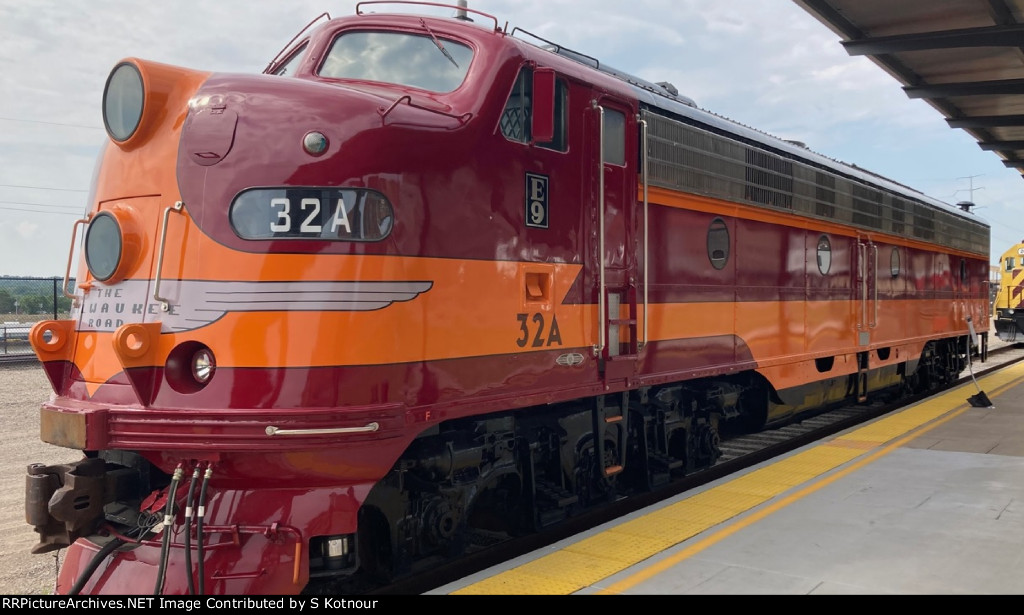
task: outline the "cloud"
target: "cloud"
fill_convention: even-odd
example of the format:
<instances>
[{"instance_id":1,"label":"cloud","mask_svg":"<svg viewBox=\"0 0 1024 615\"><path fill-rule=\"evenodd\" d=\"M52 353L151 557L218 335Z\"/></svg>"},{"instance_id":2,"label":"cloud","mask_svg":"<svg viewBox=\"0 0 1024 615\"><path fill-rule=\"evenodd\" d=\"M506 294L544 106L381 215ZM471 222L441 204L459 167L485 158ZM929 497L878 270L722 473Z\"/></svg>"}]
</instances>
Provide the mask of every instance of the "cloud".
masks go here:
<instances>
[{"instance_id":1,"label":"cloud","mask_svg":"<svg viewBox=\"0 0 1024 615\"><path fill-rule=\"evenodd\" d=\"M23 220L16 225L16 231L18 235L24 239L30 240L36 237L41 226L37 223Z\"/></svg>"}]
</instances>

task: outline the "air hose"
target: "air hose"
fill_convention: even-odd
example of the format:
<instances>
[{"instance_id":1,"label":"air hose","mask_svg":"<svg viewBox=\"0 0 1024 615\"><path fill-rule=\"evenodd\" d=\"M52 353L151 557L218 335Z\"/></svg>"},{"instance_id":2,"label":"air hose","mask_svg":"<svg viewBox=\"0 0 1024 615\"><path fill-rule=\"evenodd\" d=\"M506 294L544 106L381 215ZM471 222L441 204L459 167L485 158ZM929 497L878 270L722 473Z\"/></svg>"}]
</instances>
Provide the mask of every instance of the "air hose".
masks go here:
<instances>
[{"instance_id":1,"label":"air hose","mask_svg":"<svg viewBox=\"0 0 1024 615\"><path fill-rule=\"evenodd\" d=\"M199 595L205 595L204 554L203 524L205 513L205 505L206 501L208 484L212 473L212 468L210 464L207 464L200 492L197 516L197 552L198 566L199 588Z\"/></svg>"},{"instance_id":2,"label":"air hose","mask_svg":"<svg viewBox=\"0 0 1024 615\"><path fill-rule=\"evenodd\" d=\"M178 484L182 477L183 473L182 464L178 464L173 474L168 493L168 497L164 516L162 542L159 567L154 590L154 595L161 595L166 577L166 570L170 547L170 535L172 531L172 525L174 517L174 503Z\"/></svg>"},{"instance_id":3,"label":"air hose","mask_svg":"<svg viewBox=\"0 0 1024 615\"><path fill-rule=\"evenodd\" d=\"M199 475L199 467L195 466L188 489L185 513L184 552L189 596L190 595L195 595L195 582L192 568L190 538L191 530L191 521L193 514L193 496Z\"/></svg>"},{"instance_id":4,"label":"air hose","mask_svg":"<svg viewBox=\"0 0 1024 615\"><path fill-rule=\"evenodd\" d=\"M119 538L115 538L111 540L100 549L81 573L69 591L67 595L77 595L89 580L102 560L110 553L118 548L127 541Z\"/></svg>"}]
</instances>

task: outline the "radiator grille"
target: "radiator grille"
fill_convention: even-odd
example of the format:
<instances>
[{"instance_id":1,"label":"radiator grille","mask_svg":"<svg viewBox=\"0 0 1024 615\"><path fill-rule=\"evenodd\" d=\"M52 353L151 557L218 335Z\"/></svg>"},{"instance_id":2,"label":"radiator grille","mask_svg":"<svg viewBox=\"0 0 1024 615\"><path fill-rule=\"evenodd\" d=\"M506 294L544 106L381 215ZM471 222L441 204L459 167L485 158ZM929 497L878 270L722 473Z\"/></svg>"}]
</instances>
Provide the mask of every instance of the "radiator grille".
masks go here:
<instances>
[{"instance_id":1,"label":"radiator grille","mask_svg":"<svg viewBox=\"0 0 1024 615\"><path fill-rule=\"evenodd\" d=\"M648 124L649 181L651 185L734 201L775 210L788 210L799 215L842 223L863 229L933 242L951 248L988 256L990 228L983 224L922 202L878 188L856 179L644 110L643 118Z\"/></svg>"}]
</instances>

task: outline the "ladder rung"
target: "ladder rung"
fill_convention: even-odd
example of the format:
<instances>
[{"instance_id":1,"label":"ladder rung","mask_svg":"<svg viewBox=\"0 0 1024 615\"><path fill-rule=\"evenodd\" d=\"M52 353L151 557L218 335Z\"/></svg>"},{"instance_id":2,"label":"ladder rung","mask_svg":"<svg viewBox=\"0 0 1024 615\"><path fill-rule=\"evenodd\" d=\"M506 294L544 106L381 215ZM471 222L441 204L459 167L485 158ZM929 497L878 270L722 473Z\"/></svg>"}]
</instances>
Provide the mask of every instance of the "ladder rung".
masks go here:
<instances>
[{"instance_id":1,"label":"ladder rung","mask_svg":"<svg viewBox=\"0 0 1024 615\"><path fill-rule=\"evenodd\" d=\"M618 325L635 324L637 323L636 319L609 319L607 324L614 325Z\"/></svg>"},{"instance_id":2,"label":"ladder rung","mask_svg":"<svg viewBox=\"0 0 1024 615\"><path fill-rule=\"evenodd\" d=\"M608 356L607 361L610 362L635 361L639 355L636 354L621 354L617 355Z\"/></svg>"}]
</instances>

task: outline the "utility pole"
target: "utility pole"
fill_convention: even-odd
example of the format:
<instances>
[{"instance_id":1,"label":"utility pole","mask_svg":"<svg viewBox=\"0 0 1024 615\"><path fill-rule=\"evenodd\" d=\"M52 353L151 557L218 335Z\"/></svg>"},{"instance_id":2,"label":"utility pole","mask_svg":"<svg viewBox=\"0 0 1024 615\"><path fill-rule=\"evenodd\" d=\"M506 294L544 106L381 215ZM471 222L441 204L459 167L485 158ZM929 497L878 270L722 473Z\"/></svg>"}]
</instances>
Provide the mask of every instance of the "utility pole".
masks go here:
<instances>
[{"instance_id":1,"label":"utility pole","mask_svg":"<svg viewBox=\"0 0 1024 615\"><path fill-rule=\"evenodd\" d=\"M980 174L976 175L956 178L960 180L965 179L970 180L969 197L968 201L961 201L957 203L957 206L963 210L969 212L975 205L973 197L974 191L984 189L984 187L974 188L973 182L974 178L982 176ZM954 191L954 195L961 191L963 190Z\"/></svg>"},{"instance_id":2,"label":"utility pole","mask_svg":"<svg viewBox=\"0 0 1024 615\"><path fill-rule=\"evenodd\" d=\"M968 189L969 195L969 199L972 203L974 201L973 197L974 191L984 189L984 187L974 188L973 182L974 178L981 177L982 173L977 175L956 178L961 180L964 179L968 179L970 183L970 188Z\"/></svg>"}]
</instances>

